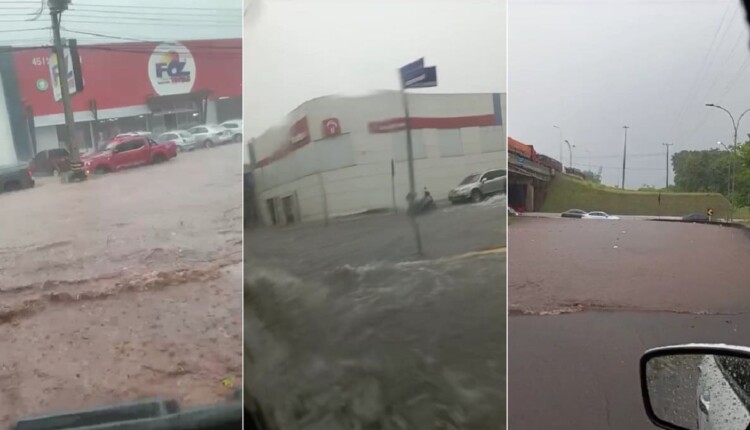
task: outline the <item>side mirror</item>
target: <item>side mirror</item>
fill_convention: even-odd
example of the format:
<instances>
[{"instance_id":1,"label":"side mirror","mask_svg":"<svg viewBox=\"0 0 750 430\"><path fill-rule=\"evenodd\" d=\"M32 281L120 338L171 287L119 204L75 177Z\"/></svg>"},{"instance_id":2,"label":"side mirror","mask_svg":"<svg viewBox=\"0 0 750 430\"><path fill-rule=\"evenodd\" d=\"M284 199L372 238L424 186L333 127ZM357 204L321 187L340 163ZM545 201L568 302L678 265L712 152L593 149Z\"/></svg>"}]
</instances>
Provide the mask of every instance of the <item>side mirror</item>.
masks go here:
<instances>
[{"instance_id":1,"label":"side mirror","mask_svg":"<svg viewBox=\"0 0 750 430\"><path fill-rule=\"evenodd\" d=\"M721 345L707 345L694 344L689 345L658 348L647 351L640 360L641 389L646 412L652 423L661 428L679 430L744 430L750 427L750 348Z\"/></svg>"},{"instance_id":2,"label":"side mirror","mask_svg":"<svg viewBox=\"0 0 750 430\"><path fill-rule=\"evenodd\" d=\"M485 177L484 177L479 181L482 183L483 183L487 182L487 178Z\"/></svg>"}]
</instances>

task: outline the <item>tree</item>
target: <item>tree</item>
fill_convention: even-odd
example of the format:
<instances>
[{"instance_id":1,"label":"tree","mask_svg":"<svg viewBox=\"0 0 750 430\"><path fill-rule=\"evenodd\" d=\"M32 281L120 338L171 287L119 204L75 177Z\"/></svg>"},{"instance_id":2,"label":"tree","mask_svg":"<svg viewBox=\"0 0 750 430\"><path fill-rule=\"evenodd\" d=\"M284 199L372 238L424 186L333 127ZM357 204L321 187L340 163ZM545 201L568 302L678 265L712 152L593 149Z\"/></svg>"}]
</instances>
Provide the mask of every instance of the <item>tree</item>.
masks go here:
<instances>
[{"instance_id":1,"label":"tree","mask_svg":"<svg viewBox=\"0 0 750 430\"><path fill-rule=\"evenodd\" d=\"M726 196L737 206L750 206L750 141L738 145L737 152L737 159L735 164L736 172L734 176L735 186L734 196L730 196L730 191L732 179L731 170L733 153L729 151L716 149L697 151L681 151L676 153L671 157L675 175L675 187L678 191L697 192L717 192Z\"/></svg>"},{"instance_id":2,"label":"tree","mask_svg":"<svg viewBox=\"0 0 750 430\"><path fill-rule=\"evenodd\" d=\"M729 170L731 163L731 153L727 151L721 151L716 149L697 151L681 151L673 154L672 159L675 187L678 191L697 192L718 192L728 196L730 180Z\"/></svg>"}]
</instances>

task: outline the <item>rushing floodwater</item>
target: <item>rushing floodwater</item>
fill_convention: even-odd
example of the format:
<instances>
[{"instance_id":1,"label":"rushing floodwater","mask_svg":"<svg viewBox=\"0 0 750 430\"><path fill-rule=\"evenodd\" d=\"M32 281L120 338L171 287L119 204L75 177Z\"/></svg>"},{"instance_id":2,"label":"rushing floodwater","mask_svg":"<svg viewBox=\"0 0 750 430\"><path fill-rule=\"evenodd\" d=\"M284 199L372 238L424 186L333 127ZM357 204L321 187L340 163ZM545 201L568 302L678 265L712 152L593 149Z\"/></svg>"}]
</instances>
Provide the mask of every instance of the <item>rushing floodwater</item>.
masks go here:
<instances>
[{"instance_id":1,"label":"rushing floodwater","mask_svg":"<svg viewBox=\"0 0 750 430\"><path fill-rule=\"evenodd\" d=\"M356 267L344 266L328 272L318 281L305 281L281 271L255 269L248 273L245 288L246 391L256 398L281 429L335 430L342 429L471 429L505 428L505 254L495 253L427 262L382 263Z\"/></svg>"}]
</instances>

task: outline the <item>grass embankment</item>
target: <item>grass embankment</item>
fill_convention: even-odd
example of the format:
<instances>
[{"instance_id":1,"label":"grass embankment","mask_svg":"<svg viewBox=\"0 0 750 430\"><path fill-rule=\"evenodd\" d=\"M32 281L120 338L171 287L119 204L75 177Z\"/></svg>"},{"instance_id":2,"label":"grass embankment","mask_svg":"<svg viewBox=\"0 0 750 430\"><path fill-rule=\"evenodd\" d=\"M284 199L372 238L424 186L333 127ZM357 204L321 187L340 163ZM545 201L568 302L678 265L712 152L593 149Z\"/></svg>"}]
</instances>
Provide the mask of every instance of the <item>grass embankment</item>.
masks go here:
<instances>
[{"instance_id":1,"label":"grass embankment","mask_svg":"<svg viewBox=\"0 0 750 430\"><path fill-rule=\"evenodd\" d=\"M611 214L626 215L681 216L692 213L705 213L708 208L713 208L715 217L726 218L729 214L731 204L723 195L716 193L690 193L662 192L659 203L659 192L624 190L584 181L564 175L557 175L551 182L544 202L541 208L543 212L560 212L573 208L581 209L587 211L600 210ZM737 210L734 218L738 218Z\"/></svg>"}]
</instances>

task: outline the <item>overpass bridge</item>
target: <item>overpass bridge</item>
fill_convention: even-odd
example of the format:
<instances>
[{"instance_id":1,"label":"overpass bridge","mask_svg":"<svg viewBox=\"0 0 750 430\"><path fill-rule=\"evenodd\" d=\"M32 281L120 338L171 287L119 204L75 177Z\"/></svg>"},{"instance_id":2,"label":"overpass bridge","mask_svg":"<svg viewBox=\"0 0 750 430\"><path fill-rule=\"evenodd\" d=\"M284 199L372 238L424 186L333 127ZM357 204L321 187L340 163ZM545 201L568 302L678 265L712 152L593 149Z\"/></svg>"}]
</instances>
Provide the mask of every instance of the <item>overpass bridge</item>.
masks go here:
<instances>
[{"instance_id":1,"label":"overpass bridge","mask_svg":"<svg viewBox=\"0 0 750 430\"><path fill-rule=\"evenodd\" d=\"M509 137L508 142L508 204L517 210L529 212L538 211L545 197L548 186L553 177L564 169L559 161L545 155L536 153L533 146L524 144L519 141Z\"/></svg>"}]
</instances>

